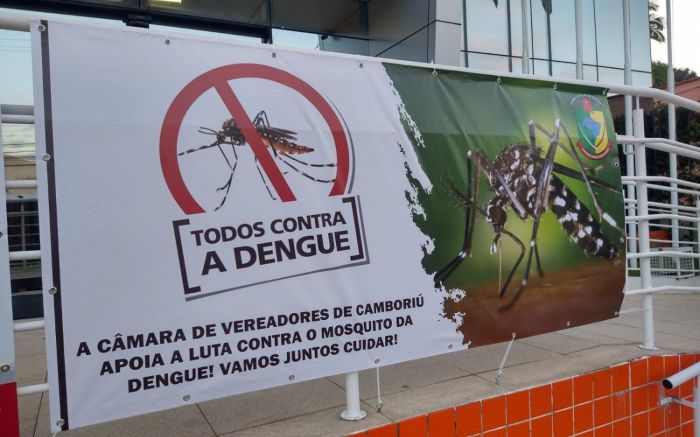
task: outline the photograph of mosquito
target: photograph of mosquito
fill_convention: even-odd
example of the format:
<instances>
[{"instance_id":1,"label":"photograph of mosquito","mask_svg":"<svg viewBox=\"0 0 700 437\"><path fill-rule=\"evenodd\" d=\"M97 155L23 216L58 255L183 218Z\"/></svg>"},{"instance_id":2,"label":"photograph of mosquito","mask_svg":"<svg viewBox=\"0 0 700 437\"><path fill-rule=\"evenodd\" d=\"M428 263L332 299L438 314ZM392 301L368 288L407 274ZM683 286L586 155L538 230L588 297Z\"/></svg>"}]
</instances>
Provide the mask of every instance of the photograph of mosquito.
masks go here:
<instances>
[{"instance_id":1,"label":"photograph of mosquito","mask_svg":"<svg viewBox=\"0 0 700 437\"><path fill-rule=\"evenodd\" d=\"M520 252L505 280L495 292L501 299L509 295L509 300L499 308L500 312L511 310L527 287L531 272L533 257L540 277L544 277L546 266L542 266L538 246L538 233L541 217L549 211L554 214L562 230L573 244L578 245L587 255L613 261L618 257L619 250L616 244L624 234L623 228L600 206L596 190L604 190L619 194L621 189L594 177L595 170L585 166L578 154L566 127L556 118L552 132L531 120L529 124L529 143L516 143L507 145L491 160L482 149L467 150L467 188L463 190L447 177L442 178L441 186L456 205L465 208L465 228L462 248L449 263L434 274L435 286L440 288L473 252L472 241L474 236L475 220L478 214L491 225L495 234L490 248L491 254L497 253L501 237L506 236L516 244ZM506 227L510 209L521 221L532 219L532 229L530 241L525 243ZM590 211L565 183L560 176L577 179L585 183L594 211ZM484 206L478 197L480 181L483 174L494 195ZM554 161L558 150L570 156L576 164L574 169ZM549 142L545 155L536 142L536 130L547 136ZM510 285L528 251L521 280L510 291ZM603 222L617 235L610 237L605 234ZM476 172L472 173L472 165L476 165Z\"/></svg>"},{"instance_id":2,"label":"photograph of mosquito","mask_svg":"<svg viewBox=\"0 0 700 437\"><path fill-rule=\"evenodd\" d=\"M327 179L316 177L300 169L299 165L314 168L325 168L336 167L336 163L312 163L293 156L307 154L314 152L314 148L297 143L297 132L271 126L265 110L259 112L252 121L266 149L271 150L273 157L284 164L283 168L287 168L314 182L328 184L335 182L335 177ZM215 210L222 209L227 199L233 182L233 178L238 164L238 155L235 148L250 145L234 119L226 119L219 131L205 127L200 127L199 133L216 137L212 143L189 149L178 153L178 157L209 149L218 149L228 167L229 174L225 183L217 188L216 192L223 191L223 198ZM257 158L254 158L258 173L271 199L277 200L264 175ZM227 155L225 146L230 146L231 156ZM281 171L286 175L288 171Z\"/></svg>"}]
</instances>

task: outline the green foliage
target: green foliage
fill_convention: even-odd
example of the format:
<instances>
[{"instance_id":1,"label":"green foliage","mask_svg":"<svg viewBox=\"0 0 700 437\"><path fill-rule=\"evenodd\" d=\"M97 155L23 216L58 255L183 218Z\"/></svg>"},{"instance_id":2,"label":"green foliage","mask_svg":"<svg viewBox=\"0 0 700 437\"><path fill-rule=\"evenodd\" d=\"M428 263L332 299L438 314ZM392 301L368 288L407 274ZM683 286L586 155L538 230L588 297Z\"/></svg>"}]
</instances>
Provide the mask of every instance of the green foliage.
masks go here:
<instances>
[{"instance_id":1,"label":"green foliage","mask_svg":"<svg viewBox=\"0 0 700 437\"><path fill-rule=\"evenodd\" d=\"M651 0L649 3L649 14L650 34L650 38L655 41L662 43L665 42L664 27L664 17L657 15L658 5L655 0Z\"/></svg>"},{"instance_id":2,"label":"green foliage","mask_svg":"<svg viewBox=\"0 0 700 437\"><path fill-rule=\"evenodd\" d=\"M652 86L656 88L662 87L667 85L667 72L668 64L658 61L652 61ZM689 68L674 68L674 74L675 82L683 81L692 78L697 77L697 73Z\"/></svg>"}]
</instances>

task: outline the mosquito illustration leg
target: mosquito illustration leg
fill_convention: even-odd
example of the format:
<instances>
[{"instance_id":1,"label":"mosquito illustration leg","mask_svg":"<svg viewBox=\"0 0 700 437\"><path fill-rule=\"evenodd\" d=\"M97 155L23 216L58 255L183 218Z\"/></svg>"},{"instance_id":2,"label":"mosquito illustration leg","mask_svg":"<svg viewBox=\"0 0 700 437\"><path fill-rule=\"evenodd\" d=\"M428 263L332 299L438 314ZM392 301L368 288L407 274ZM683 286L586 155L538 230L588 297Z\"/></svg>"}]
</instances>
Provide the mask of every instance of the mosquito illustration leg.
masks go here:
<instances>
[{"instance_id":1,"label":"mosquito illustration leg","mask_svg":"<svg viewBox=\"0 0 700 437\"><path fill-rule=\"evenodd\" d=\"M549 189L553 168L554 158L558 144L559 130L560 124L558 118L555 123L555 130L550 139L550 146L543 164L536 190L534 208L534 221L532 235L523 279L516 295L519 295L526 286L528 282L530 273L533 255L536 251L537 237L541 215L547 202L549 194Z\"/></svg>"},{"instance_id":2,"label":"mosquito illustration leg","mask_svg":"<svg viewBox=\"0 0 700 437\"><path fill-rule=\"evenodd\" d=\"M215 141L212 143L207 145L203 145L195 148L191 148L184 151L178 153L178 156L181 156L203 150L219 146L221 142L217 141Z\"/></svg>"},{"instance_id":3,"label":"mosquito illustration leg","mask_svg":"<svg viewBox=\"0 0 700 437\"><path fill-rule=\"evenodd\" d=\"M501 233L506 235L512 239L520 248L520 253L505 282L499 291L499 297L503 297L508 287L524 256L525 252L525 247L522 241L515 235L509 231L505 229L501 229ZM495 243L499 237L498 233L494 242Z\"/></svg>"},{"instance_id":4,"label":"mosquito illustration leg","mask_svg":"<svg viewBox=\"0 0 700 437\"><path fill-rule=\"evenodd\" d=\"M285 158L287 158L292 160L303 165L311 167L336 167L336 163L325 163L321 164L315 163L310 163L294 157L292 155L285 153L279 153Z\"/></svg>"},{"instance_id":5,"label":"mosquito illustration leg","mask_svg":"<svg viewBox=\"0 0 700 437\"><path fill-rule=\"evenodd\" d=\"M482 150L478 149L475 151L468 151L468 159L473 160L478 163L478 169L484 172L487 178L489 174L494 174L500 186L508 197L511 202L512 206L518 213L522 217L526 215L524 208L508 185L501 173L495 169L491 161Z\"/></svg>"},{"instance_id":6,"label":"mosquito illustration leg","mask_svg":"<svg viewBox=\"0 0 700 437\"><path fill-rule=\"evenodd\" d=\"M265 179L260 168L260 165L256 157L255 161L257 170L264 185L266 189L272 200L277 200L277 199L272 193L272 192Z\"/></svg>"},{"instance_id":7,"label":"mosquito illustration leg","mask_svg":"<svg viewBox=\"0 0 700 437\"><path fill-rule=\"evenodd\" d=\"M327 183L331 183L335 182L335 178L331 179L320 179L312 176L302 171L290 163L282 156L285 156L281 154L279 155L275 155L275 157L296 172L301 175L311 180L316 182Z\"/></svg>"},{"instance_id":8,"label":"mosquito illustration leg","mask_svg":"<svg viewBox=\"0 0 700 437\"><path fill-rule=\"evenodd\" d=\"M578 168L578 173L575 177L583 180L591 197L600 222L605 221L620 233L624 234L625 231L617 224L615 220L604 211L600 205L598 198L592 187L594 185L600 186L608 190L612 189L605 184L594 183L586 170L586 167L579 156L576 152L572 138L565 125L561 124L561 128L564 132L567 138L568 146L560 142L561 149L575 161ZM549 136L550 134L545 128L538 124L531 122L543 133ZM616 188L611 191L619 191Z\"/></svg>"},{"instance_id":9,"label":"mosquito illustration leg","mask_svg":"<svg viewBox=\"0 0 700 437\"><path fill-rule=\"evenodd\" d=\"M217 191L224 191L224 196L221 202L215 209L215 211L220 209L226 201L230 191L232 184L232 180L238 163L238 159L234 144L227 142L223 144L231 144L232 149L234 157L233 165L223 150L220 143L217 145L230 170L230 174L226 183L215 190Z\"/></svg>"},{"instance_id":10,"label":"mosquito illustration leg","mask_svg":"<svg viewBox=\"0 0 700 437\"><path fill-rule=\"evenodd\" d=\"M539 246L535 245L535 259L538 272L540 277L544 277L544 273L542 269L541 264L539 252L538 247Z\"/></svg>"},{"instance_id":11,"label":"mosquito illustration leg","mask_svg":"<svg viewBox=\"0 0 700 437\"><path fill-rule=\"evenodd\" d=\"M467 192L465 196L450 180L447 190L461 203L465 206L465 226L464 237L461 250L445 267L436 273L434 277L435 287L440 287L445 281L471 252L471 243L474 226L475 210L480 209L476 204L476 194L478 191L474 189L474 185L478 186L478 182L473 179L479 179L479 171L472 179L471 160L467 160ZM485 216L485 211L481 211Z\"/></svg>"},{"instance_id":12,"label":"mosquito illustration leg","mask_svg":"<svg viewBox=\"0 0 700 437\"><path fill-rule=\"evenodd\" d=\"M581 176L586 184L589 193L592 199L600 220L602 222L603 220L607 222L621 234L625 234L625 231L617 224L615 220L604 211L600 205L597 196L593 190L591 181L585 170L585 166L576 152L574 146L572 139L565 125L561 126L567 138L571 151L570 155L574 158L579 168ZM562 149L568 152L564 146Z\"/></svg>"}]
</instances>

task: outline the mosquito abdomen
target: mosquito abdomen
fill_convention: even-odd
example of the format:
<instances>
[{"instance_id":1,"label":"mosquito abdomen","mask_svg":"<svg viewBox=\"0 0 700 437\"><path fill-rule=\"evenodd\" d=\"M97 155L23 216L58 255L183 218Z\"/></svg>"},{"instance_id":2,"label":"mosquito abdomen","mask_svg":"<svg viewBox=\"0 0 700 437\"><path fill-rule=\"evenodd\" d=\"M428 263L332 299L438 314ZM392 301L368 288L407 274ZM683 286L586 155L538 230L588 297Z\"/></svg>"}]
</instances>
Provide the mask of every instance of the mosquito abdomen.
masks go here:
<instances>
[{"instance_id":1,"label":"mosquito abdomen","mask_svg":"<svg viewBox=\"0 0 700 437\"><path fill-rule=\"evenodd\" d=\"M618 254L618 250L603 233L600 225L586 207L564 183L553 174L550 182L549 205L550 209L554 213L562 227L572 241L581 247L586 253L612 261Z\"/></svg>"}]
</instances>

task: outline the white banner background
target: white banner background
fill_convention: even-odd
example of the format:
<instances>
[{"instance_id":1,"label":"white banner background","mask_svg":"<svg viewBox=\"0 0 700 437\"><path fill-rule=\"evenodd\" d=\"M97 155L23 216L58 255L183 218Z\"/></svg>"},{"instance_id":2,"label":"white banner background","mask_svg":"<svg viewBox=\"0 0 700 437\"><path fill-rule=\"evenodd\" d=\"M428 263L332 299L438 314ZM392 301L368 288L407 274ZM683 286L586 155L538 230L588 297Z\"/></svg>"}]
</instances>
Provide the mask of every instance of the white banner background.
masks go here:
<instances>
[{"instance_id":1,"label":"white banner background","mask_svg":"<svg viewBox=\"0 0 700 437\"><path fill-rule=\"evenodd\" d=\"M441 318L441 296L421 266L422 248L431 246L412 221L406 194L412 191L406 176L406 164L419 179L422 174L402 125L401 104L381 63L313 54L164 35L151 31L102 29L49 22L47 27L51 77L42 78L41 32L32 26L33 35L38 156L46 152L44 81L50 79L57 221L65 374L60 376L57 364L54 297L45 292L52 428L60 418L67 419L71 428L240 393L448 352L462 348L455 325ZM242 63L266 64L297 76L317 90L343 118L354 146L352 196L360 197L369 263L290 278L187 301L184 294L171 222L186 218L168 189L161 170L159 143L164 116L175 96L194 78L216 67ZM230 173L220 153L214 148L179 157L183 178L195 198L217 223L234 225L257 217L264 221L275 218L281 201L271 199L258 173L250 146L236 147L239 159L226 204L214 212L224 193L215 189L225 183ZM256 79L240 79L229 82L251 120L264 109L272 126L298 132L298 143L315 148L313 162L334 161L331 134L316 110L290 88ZM188 112L180 132L178 151L210 143L214 138L197 132L201 126L217 130L230 115L213 89L203 95ZM318 322L224 335L220 322L327 309L330 318ZM312 182L276 161L298 199L294 208L314 213L324 210L330 185ZM97 350L99 340L110 339L182 328L187 341L102 353ZM211 378L130 393L128 380L210 365L215 367ZM393 320L392 329L328 339L321 338L321 327L385 318ZM301 343L245 352L236 351L238 341L292 331L300 331ZM281 357L280 365L223 376L218 364L276 353ZM424 299L421 308L358 316L355 306L420 296ZM166 365L99 375L106 361L113 368L118 358L153 357L160 352ZM287 351L339 343L338 355L284 364ZM41 214L44 289L52 286L50 223L47 214ZM345 342L397 334L397 345L349 353L342 351ZM232 355L189 361L188 348L227 342L233 347ZM40 210L48 212L47 163L39 160ZM192 339L192 326L216 325L214 338ZM58 379L64 377L66 385L66 411L61 412ZM333 318L333 307L352 306L352 317ZM396 317L411 316L413 325L396 328ZM174 350L182 351L184 362L169 364ZM309 328L319 332L314 342L303 338ZM91 354L78 354L81 341L90 348ZM265 280L266 269L257 266L260 280Z\"/></svg>"}]
</instances>

